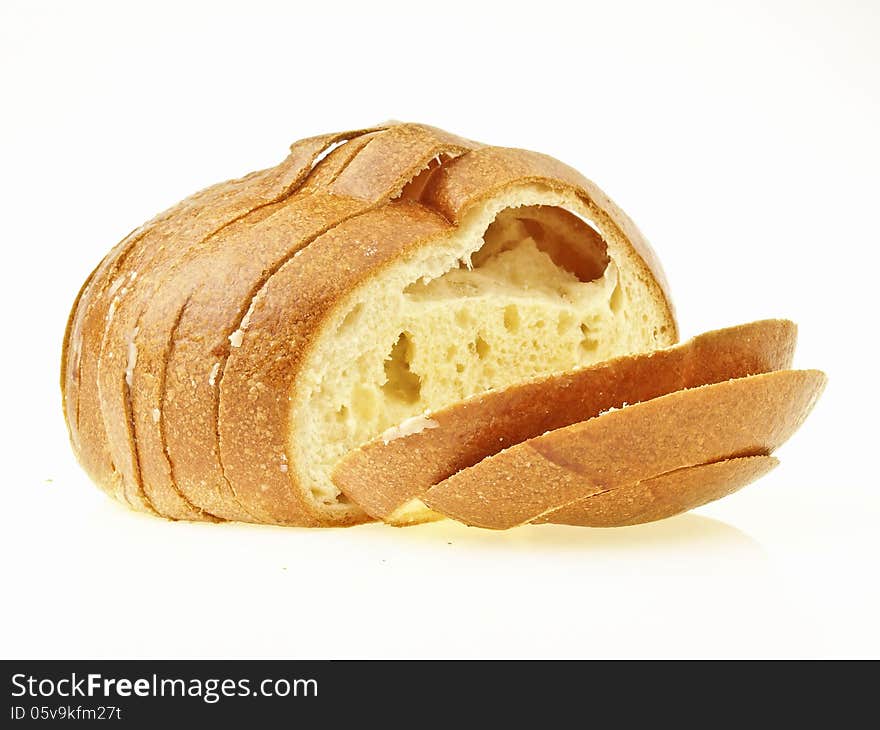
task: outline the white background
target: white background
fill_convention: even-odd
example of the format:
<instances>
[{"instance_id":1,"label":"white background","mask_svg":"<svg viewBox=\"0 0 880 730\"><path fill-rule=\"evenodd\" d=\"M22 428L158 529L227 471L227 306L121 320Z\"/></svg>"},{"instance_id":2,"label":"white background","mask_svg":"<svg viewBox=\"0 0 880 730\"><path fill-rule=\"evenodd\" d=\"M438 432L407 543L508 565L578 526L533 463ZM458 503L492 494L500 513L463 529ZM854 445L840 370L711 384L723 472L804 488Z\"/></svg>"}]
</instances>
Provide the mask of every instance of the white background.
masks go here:
<instances>
[{"instance_id":1,"label":"white background","mask_svg":"<svg viewBox=\"0 0 880 730\"><path fill-rule=\"evenodd\" d=\"M880 166L880 5L871 1L684 3L680 2L384 3L173 3L4 2L0 6L0 197L3 207L2 489L0 650L5 657L573 657L880 656L880 550L877 460L878 170ZM672 284L684 335L768 316L790 316L802 327L796 365L826 369L830 385L805 427L780 452L781 468L747 490L692 514L653 525L609 531L543 526L496 534L444 523L403 530L374 525L340 531L177 524L128 512L108 501L80 472L68 447L57 382L62 330L77 288L104 252L135 226L198 188L279 161L296 138L393 119L427 122L475 139L552 153L595 180L632 215L659 252Z\"/></svg>"}]
</instances>

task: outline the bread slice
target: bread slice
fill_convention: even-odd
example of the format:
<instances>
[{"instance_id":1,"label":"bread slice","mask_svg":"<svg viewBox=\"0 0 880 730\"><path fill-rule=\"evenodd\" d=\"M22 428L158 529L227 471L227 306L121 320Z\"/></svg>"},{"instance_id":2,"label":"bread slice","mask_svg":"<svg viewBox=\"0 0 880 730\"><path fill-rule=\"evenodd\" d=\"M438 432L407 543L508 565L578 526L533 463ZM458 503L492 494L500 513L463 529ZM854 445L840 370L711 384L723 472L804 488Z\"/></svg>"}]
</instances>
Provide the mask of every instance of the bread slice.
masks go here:
<instances>
[{"instance_id":1,"label":"bread slice","mask_svg":"<svg viewBox=\"0 0 880 730\"><path fill-rule=\"evenodd\" d=\"M501 530L523 524L591 496L680 469L739 456L767 455L784 442L803 422L825 385L825 374L814 370L786 370L756 375L680 391L619 409L520 443L459 472L429 489L423 500L431 509L468 524Z\"/></svg>"},{"instance_id":2,"label":"bread slice","mask_svg":"<svg viewBox=\"0 0 880 730\"><path fill-rule=\"evenodd\" d=\"M788 320L765 320L702 334L680 345L651 352L607 360L582 369L521 381L507 388L485 392L413 420L348 453L335 467L332 479L341 491L375 517L400 525L433 517L418 500L429 488L448 477L508 447L550 431L592 418L607 410L647 400L683 389L790 367L796 343L796 326Z\"/></svg>"},{"instance_id":3,"label":"bread slice","mask_svg":"<svg viewBox=\"0 0 880 730\"><path fill-rule=\"evenodd\" d=\"M614 527L634 525L664 519L696 508L733 493L763 476L778 465L778 459L771 456L758 455L729 459L675 470L662 475L591 496L536 519L534 523L551 523L595 527Z\"/></svg>"}]
</instances>

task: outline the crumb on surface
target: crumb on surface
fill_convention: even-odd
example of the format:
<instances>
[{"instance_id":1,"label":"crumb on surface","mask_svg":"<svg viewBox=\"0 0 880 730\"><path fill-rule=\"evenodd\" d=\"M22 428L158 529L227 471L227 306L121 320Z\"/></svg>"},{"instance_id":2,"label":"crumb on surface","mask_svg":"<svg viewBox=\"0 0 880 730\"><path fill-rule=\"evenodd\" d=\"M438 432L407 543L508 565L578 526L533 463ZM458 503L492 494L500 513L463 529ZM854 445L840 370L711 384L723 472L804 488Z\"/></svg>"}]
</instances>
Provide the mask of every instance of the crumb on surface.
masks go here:
<instances>
[{"instance_id":1,"label":"crumb on surface","mask_svg":"<svg viewBox=\"0 0 880 730\"><path fill-rule=\"evenodd\" d=\"M386 445L392 441L416 434L428 429L438 428L440 424L437 421L430 418L428 412L409 418L398 425L390 428L383 432L380 437L384 444Z\"/></svg>"}]
</instances>

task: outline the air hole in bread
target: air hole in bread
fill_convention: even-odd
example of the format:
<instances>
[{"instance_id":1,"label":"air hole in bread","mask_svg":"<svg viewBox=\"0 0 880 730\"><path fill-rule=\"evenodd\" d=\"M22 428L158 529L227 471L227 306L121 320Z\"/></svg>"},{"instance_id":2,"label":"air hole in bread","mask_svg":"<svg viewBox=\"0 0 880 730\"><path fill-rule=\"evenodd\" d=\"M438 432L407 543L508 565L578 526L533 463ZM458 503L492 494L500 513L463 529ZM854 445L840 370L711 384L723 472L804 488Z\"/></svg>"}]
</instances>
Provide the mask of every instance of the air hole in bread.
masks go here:
<instances>
[{"instance_id":1,"label":"air hole in bread","mask_svg":"<svg viewBox=\"0 0 880 730\"><path fill-rule=\"evenodd\" d=\"M531 240L537 249L546 254L559 269L569 272L582 282L594 281L602 276L608 263L606 246L596 232L580 219L563 209L549 206L525 206L520 208L503 211L490 226L484 235L485 245L473 256L473 264L476 268L502 251L517 248L525 241Z\"/></svg>"},{"instance_id":2,"label":"air hole in bread","mask_svg":"<svg viewBox=\"0 0 880 730\"><path fill-rule=\"evenodd\" d=\"M347 331L355 327L363 310L363 304L358 304L351 308L343 319L339 327L339 333L343 334Z\"/></svg>"},{"instance_id":3,"label":"air hole in bread","mask_svg":"<svg viewBox=\"0 0 880 730\"><path fill-rule=\"evenodd\" d=\"M413 345L410 334L403 332L399 336L385 359L384 365L385 381L381 387L383 392L388 398L405 403L416 403L420 397L421 381L419 376L411 370L411 363L413 355Z\"/></svg>"},{"instance_id":4,"label":"air hole in bread","mask_svg":"<svg viewBox=\"0 0 880 730\"><path fill-rule=\"evenodd\" d=\"M585 322L580 325L580 329L582 336L580 347L586 352L594 352L599 346L599 341L591 329Z\"/></svg>"},{"instance_id":5,"label":"air hole in bread","mask_svg":"<svg viewBox=\"0 0 880 730\"><path fill-rule=\"evenodd\" d=\"M622 290L619 284L616 284L611 296L609 303L609 306L612 312L616 314L621 312L623 307L624 295Z\"/></svg>"},{"instance_id":6,"label":"air hole in bread","mask_svg":"<svg viewBox=\"0 0 880 730\"><path fill-rule=\"evenodd\" d=\"M515 332L519 329L520 321L520 317L516 304L512 304L505 307L504 312L503 323L506 330L510 332Z\"/></svg>"},{"instance_id":7,"label":"air hole in bread","mask_svg":"<svg viewBox=\"0 0 880 730\"><path fill-rule=\"evenodd\" d=\"M290 404L294 424L288 448L316 503L330 510L338 507L338 491L328 476L342 455L402 423L486 390L668 344L669 335L657 340L654 330L663 316L643 282L631 252L612 237L606 242L589 222L588 209L574 197L531 184L500 194L463 217L447 236L414 248L352 291L329 316L308 352ZM632 311L652 311L650 328L626 319ZM336 417L341 406L348 407L346 419ZM403 195L416 195L416 186Z\"/></svg>"}]
</instances>

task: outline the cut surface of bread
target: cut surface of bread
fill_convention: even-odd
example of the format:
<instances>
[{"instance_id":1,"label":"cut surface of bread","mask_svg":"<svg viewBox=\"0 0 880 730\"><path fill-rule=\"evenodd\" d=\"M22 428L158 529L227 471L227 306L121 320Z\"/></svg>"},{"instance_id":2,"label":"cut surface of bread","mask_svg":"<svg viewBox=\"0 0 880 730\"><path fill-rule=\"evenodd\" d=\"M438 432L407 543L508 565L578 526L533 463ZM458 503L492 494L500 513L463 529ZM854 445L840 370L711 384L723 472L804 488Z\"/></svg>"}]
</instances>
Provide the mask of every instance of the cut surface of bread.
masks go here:
<instances>
[{"instance_id":1,"label":"cut surface of bread","mask_svg":"<svg viewBox=\"0 0 880 730\"><path fill-rule=\"evenodd\" d=\"M396 523L406 523L430 517L416 500L435 484L497 452L528 439L599 415L602 411L651 399L677 390L790 367L796 341L796 326L788 320L766 320L702 334L680 345L643 354L607 359L593 366L549 376L520 380L514 385L456 402L453 406L430 414L348 453L335 467L333 478L341 490L375 517Z\"/></svg>"}]
</instances>

